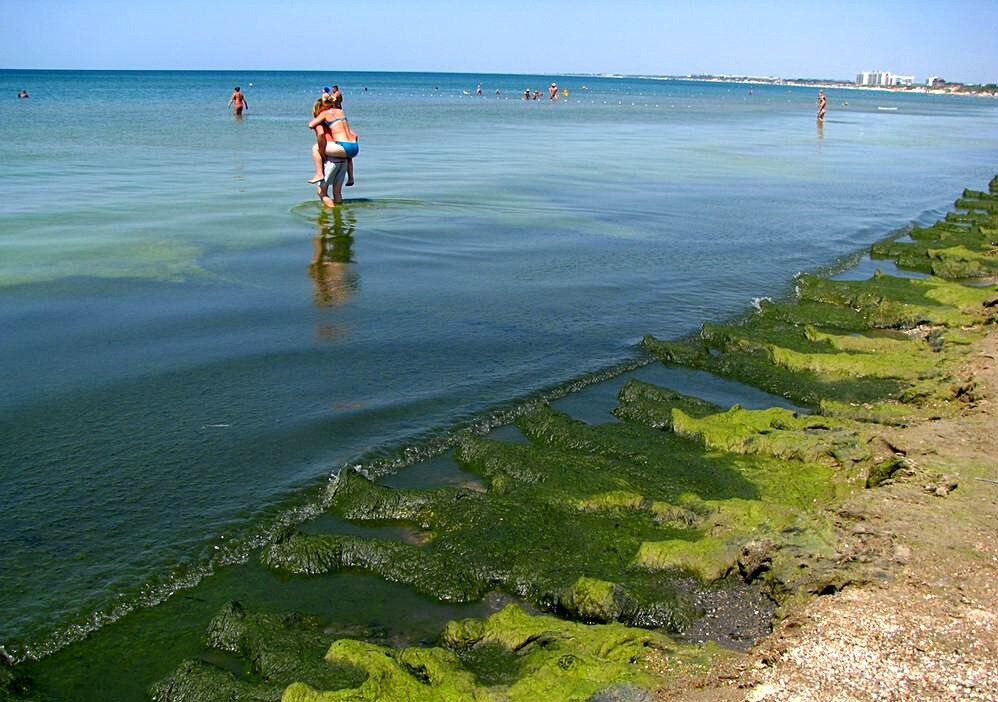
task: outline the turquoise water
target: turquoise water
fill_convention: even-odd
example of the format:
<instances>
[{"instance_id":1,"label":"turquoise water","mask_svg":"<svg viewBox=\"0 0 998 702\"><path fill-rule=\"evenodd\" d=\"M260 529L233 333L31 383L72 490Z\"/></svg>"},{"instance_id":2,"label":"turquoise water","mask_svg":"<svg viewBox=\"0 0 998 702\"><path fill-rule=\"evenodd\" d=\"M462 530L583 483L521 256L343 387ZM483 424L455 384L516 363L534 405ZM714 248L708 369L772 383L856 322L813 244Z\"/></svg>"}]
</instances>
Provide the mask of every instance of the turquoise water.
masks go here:
<instances>
[{"instance_id":1,"label":"turquoise water","mask_svg":"<svg viewBox=\"0 0 998 702\"><path fill-rule=\"evenodd\" d=\"M992 100L830 90L825 128L814 125L814 89L740 85L568 77L360 73L0 72L0 225L0 612L0 641L15 658L43 656L143 605L151 605L214 570L265 600L269 587L261 574L251 587L227 571L278 526L320 511L328 477L345 464L387 474L443 450L457 427L501 423L505 412L545 391L587 382L638 357L635 344L645 332L671 338L742 311L754 297L784 293L794 272L824 266L915 220L939 216L965 185L984 186L998 164L998 103ZM342 210L322 214L309 187L309 107L320 88L339 82L351 123L362 139L355 186ZM524 103L517 95L555 80L572 92L567 100ZM250 110L239 122L224 107L233 84L247 92ZM398 620L403 589L381 584ZM114 625L124 630L153 615L139 613ZM344 592L370 587L337 575ZM481 81L486 96L466 95ZM32 99L13 99L22 86Z\"/></svg>"}]
</instances>

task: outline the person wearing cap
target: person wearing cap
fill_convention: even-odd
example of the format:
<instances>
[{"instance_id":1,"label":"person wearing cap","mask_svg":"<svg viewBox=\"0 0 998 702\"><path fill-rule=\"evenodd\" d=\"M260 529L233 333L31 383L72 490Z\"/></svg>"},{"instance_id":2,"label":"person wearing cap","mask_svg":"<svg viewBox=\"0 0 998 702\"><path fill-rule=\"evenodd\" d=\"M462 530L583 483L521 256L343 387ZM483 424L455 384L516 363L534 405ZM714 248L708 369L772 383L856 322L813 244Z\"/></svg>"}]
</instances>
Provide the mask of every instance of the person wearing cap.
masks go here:
<instances>
[{"instance_id":1,"label":"person wearing cap","mask_svg":"<svg viewBox=\"0 0 998 702\"><path fill-rule=\"evenodd\" d=\"M558 99L558 88L556 83L552 83L548 89L549 95L549 100L553 101Z\"/></svg>"}]
</instances>

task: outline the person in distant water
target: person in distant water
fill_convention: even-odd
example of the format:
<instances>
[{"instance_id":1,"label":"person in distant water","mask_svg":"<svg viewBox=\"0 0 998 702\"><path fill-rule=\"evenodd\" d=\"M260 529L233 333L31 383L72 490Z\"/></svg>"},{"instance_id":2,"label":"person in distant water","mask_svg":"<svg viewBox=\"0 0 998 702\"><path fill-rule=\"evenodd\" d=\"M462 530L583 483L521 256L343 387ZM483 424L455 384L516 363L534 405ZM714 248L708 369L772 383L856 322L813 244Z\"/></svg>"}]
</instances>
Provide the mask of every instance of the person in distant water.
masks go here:
<instances>
[{"instance_id":1,"label":"person in distant water","mask_svg":"<svg viewBox=\"0 0 998 702\"><path fill-rule=\"evenodd\" d=\"M308 125L310 129L316 130L317 138L320 136L318 128L322 127L321 141L323 145L323 151L317 143L313 148L313 161L318 163L324 177L318 185L317 191L325 205L332 207L342 202L342 188L345 175L349 175L348 185L353 185L352 170L352 160L359 152L358 135L351 129L344 112L340 109L333 106L333 99L331 95L323 95L313 110L315 115ZM328 187L333 185L333 197L329 198ZM314 179L309 182L315 183Z\"/></svg>"},{"instance_id":2,"label":"person in distant water","mask_svg":"<svg viewBox=\"0 0 998 702\"><path fill-rule=\"evenodd\" d=\"M233 106L235 115L240 117L245 109L248 109L248 104L243 93L241 91L240 87L236 86L233 90L233 92L228 102L227 106Z\"/></svg>"},{"instance_id":3,"label":"person in distant water","mask_svg":"<svg viewBox=\"0 0 998 702\"><path fill-rule=\"evenodd\" d=\"M26 99L30 97L27 91L23 89L18 93L18 99Z\"/></svg>"},{"instance_id":4,"label":"person in distant water","mask_svg":"<svg viewBox=\"0 0 998 702\"><path fill-rule=\"evenodd\" d=\"M548 90L549 96L549 100L553 101L558 99L558 88L556 83L552 83Z\"/></svg>"},{"instance_id":5,"label":"person in distant water","mask_svg":"<svg viewBox=\"0 0 998 702\"><path fill-rule=\"evenodd\" d=\"M531 92L529 88L527 90L526 88L523 94L523 99L528 102L531 98Z\"/></svg>"},{"instance_id":6,"label":"person in distant water","mask_svg":"<svg viewBox=\"0 0 998 702\"><path fill-rule=\"evenodd\" d=\"M822 122L824 118L827 107L827 100L823 90L819 90L817 102L818 106L817 117L817 121Z\"/></svg>"},{"instance_id":7,"label":"person in distant water","mask_svg":"<svg viewBox=\"0 0 998 702\"><path fill-rule=\"evenodd\" d=\"M482 88L481 84L478 84L476 88L475 93L478 97L482 95Z\"/></svg>"},{"instance_id":8,"label":"person in distant water","mask_svg":"<svg viewBox=\"0 0 998 702\"><path fill-rule=\"evenodd\" d=\"M541 92L539 90L535 90L532 99L535 100L539 100L541 96Z\"/></svg>"},{"instance_id":9,"label":"person in distant water","mask_svg":"<svg viewBox=\"0 0 998 702\"><path fill-rule=\"evenodd\" d=\"M340 90L339 86L334 84L332 87L332 95L334 107L337 109L342 109L343 94Z\"/></svg>"},{"instance_id":10,"label":"person in distant water","mask_svg":"<svg viewBox=\"0 0 998 702\"><path fill-rule=\"evenodd\" d=\"M501 94L501 90L497 88L495 93L498 98Z\"/></svg>"}]
</instances>

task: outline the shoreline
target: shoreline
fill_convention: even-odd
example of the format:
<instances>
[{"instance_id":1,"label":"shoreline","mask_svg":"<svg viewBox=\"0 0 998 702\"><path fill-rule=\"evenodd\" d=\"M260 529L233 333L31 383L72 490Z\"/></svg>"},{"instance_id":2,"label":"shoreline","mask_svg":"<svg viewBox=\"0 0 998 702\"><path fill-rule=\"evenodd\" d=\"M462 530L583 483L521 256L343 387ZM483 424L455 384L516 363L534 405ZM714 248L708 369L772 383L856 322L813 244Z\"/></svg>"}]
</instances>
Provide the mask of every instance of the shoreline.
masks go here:
<instances>
[{"instance_id":1,"label":"shoreline","mask_svg":"<svg viewBox=\"0 0 998 702\"><path fill-rule=\"evenodd\" d=\"M338 639L326 658L338 672L331 689L369 685L349 672L359 666L375 678L374 662L386 656L395 662L381 679L387 699L404 689L475 692L485 697L544 682L555 700L594 668L608 667L612 675L598 679L603 687L656 687L667 697L671 678L731 664L734 657L712 646L678 642L632 626L668 606L671 617L684 616L683 600L664 599L656 584L679 569L705 580L767 587L781 605L782 626L822 597L801 604L800 592L852 594L863 581L880 582L882 553L872 548L844 554L789 535L810 529L829 537L825 545L846 540L831 514L851 500L863 503L921 473L922 455L905 445L905 431L964 417L967 396L974 405L992 401L966 381L953 385L929 371L939 362L955 370L977 346L994 339L992 307L980 309L994 289L966 289L945 279L985 273L993 258L967 252L990 215L975 206L990 201L985 193L964 193L964 214L918 231L914 244L889 242L873 252L938 274L929 284L901 278L837 284L804 275L798 282L808 306L769 302L744 324L706 325L699 338L676 343L646 339L645 348L673 365L703 370L758 386L745 371L770 369L763 389L806 405L831 392L819 415L802 415L786 410L730 410L638 382L622 389L617 414L633 434L621 436L540 406L516 424L538 451L524 453L513 444L468 437L459 448L461 464L483 478L479 488L447 494L370 486L357 476L335 498L334 510L351 520L401 521L419 527L411 547L399 548L387 542L292 533L264 552L264 563L291 578L343 568L360 568L438 597L481 597L475 574L460 575L462 559L450 564L457 579L428 563L426 546L445 537L468 558L479 536L459 503L477 499L476 510L488 514L509 496L527 512L524 524L534 530L542 524L530 504L561 505L568 499L575 519L588 520L588 541L607 538L607 519L626 522L641 545L637 559L653 577L645 578L608 560L561 590L564 549L553 558L535 554L529 568L502 585L541 610L561 614L561 620L511 605L485 620L465 620L447 626L437 647L397 647ZM733 478L754 477L733 497L701 482L697 498L643 483L655 473L637 473L626 489L596 490L606 460L617 470L656 448L659 438L675 434L689 461L703 461L690 440L709 453L722 453ZM325 651L329 643L298 620L279 621L229 606L212 623L209 646L258 661L257 646L308 641ZM202 662L188 662L157 685L157 699L181 700L204 683L249 694L279 676L263 667L244 680ZM904 405L884 381L897 372L877 360L882 353L898 364L906 355L928 360L901 369L918 389L914 405ZM287 662L298 683L267 688L284 699L338 699L302 682L306 654ZM570 642L587 638L602 652L610 641L653 667L609 665L615 660ZM520 677L489 677L488 669L517 651ZM766 680L752 682L752 694L777 695L786 688ZM821 379L841 375L845 366L871 379L829 384ZM650 524L676 530L674 539L646 540ZM820 489L813 498L823 506L815 512L792 492ZM531 645L532 630L550 635L550 650ZM788 314L808 331L794 338L786 336ZM666 650L668 670L655 670L656 652ZM940 475L934 487L949 497L951 481ZM872 419L883 421L879 436L866 436ZM797 376L814 382L816 390L793 386ZM574 466L563 482L554 478L561 465ZM546 567L554 567L549 580L532 579ZM885 295L890 304L870 303L869 294ZM838 485L831 496L823 491L822 479ZM567 665L550 669L552 651ZM539 484L541 492L519 492L524 484ZM508 539L515 547L525 537L512 531ZM591 477L580 470L587 461L595 461ZM804 577L794 574L802 559L808 563ZM863 490L874 473L882 485ZM992 333L983 341L974 335L989 327ZM718 354L700 352L700 343L716 349ZM418 669L437 671L422 681ZM909 338L894 328L914 328ZM733 612L717 600L717 612ZM823 314L801 321L815 308ZM510 554L513 567L523 555ZM782 484L793 475L792 490Z\"/></svg>"}]
</instances>

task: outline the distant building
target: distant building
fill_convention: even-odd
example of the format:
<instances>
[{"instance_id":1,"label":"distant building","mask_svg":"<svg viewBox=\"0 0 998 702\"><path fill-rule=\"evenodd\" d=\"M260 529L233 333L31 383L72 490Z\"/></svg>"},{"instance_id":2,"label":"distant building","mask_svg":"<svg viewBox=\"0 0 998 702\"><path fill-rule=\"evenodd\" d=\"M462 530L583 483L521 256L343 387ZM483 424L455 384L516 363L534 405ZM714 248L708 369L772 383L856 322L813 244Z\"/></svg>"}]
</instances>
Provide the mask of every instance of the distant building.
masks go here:
<instances>
[{"instance_id":1,"label":"distant building","mask_svg":"<svg viewBox=\"0 0 998 702\"><path fill-rule=\"evenodd\" d=\"M860 86L877 87L888 87L909 86L913 84L915 80L915 76L905 76L894 74L888 71L864 71L857 74L856 79L856 85Z\"/></svg>"},{"instance_id":2,"label":"distant building","mask_svg":"<svg viewBox=\"0 0 998 702\"><path fill-rule=\"evenodd\" d=\"M944 78L936 76L931 77L927 78L926 83L927 86L932 88L944 86L946 82Z\"/></svg>"}]
</instances>

